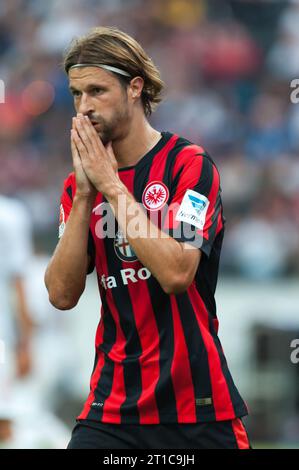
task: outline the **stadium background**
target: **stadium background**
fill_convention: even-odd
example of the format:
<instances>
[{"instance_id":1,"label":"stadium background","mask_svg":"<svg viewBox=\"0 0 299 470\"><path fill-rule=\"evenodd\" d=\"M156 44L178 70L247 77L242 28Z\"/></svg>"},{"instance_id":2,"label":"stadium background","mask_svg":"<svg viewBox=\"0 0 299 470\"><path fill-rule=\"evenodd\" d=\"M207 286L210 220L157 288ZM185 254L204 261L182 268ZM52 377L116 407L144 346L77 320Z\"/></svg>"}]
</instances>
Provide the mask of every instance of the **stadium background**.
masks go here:
<instances>
[{"instance_id":1,"label":"stadium background","mask_svg":"<svg viewBox=\"0 0 299 470\"><path fill-rule=\"evenodd\" d=\"M88 391L90 373L92 368L94 334L99 315L99 302L95 277L89 277L85 294L73 312L59 312L48 305L42 278L47 259L57 243L59 203L63 180L71 170L69 135L73 110L66 78L61 67L62 53L72 38L97 25L117 26L135 37L158 65L166 85L165 99L150 120L157 129L172 131L203 145L212 156L221 172L224 207L227 224L217 295L220 336L234 378L252 413L246 421L252 440L260 447L299 447L299 365L291 362L291 341L299 336L298 308L299 240L299 106L290 102L291 81L299 77L299 1L259 0L72 0L40 2L36 0L3 0L0 5L0 78L5 85L5 102L0 104L0 192L23 201L33 225L35 256L28 268L28 297L35 324L33 351L34 368L30 377L15 385L19 414L33 417L24 425L22 446L49 447L57 445L33 432L33 424L40 422L43 413L58 417L61 423L61 442L66 439Z\"/></svg>"}]
</instances>

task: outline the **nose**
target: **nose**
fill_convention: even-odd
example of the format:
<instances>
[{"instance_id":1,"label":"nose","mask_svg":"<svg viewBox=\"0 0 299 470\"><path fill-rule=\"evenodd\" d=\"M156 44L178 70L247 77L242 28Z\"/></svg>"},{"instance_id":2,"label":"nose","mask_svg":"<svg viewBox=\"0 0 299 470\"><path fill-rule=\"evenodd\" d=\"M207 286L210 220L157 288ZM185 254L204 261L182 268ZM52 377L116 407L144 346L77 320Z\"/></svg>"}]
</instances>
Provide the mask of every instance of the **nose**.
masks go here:
<instances>
[{"instance_id":1,"label":"nose","mask_svg":"<svg viewBox=\"0 0 299 470\"><path fill-rule=\"evenodd\" d=\"M81 96L81 98L77 111L77 113L81 113L84 115L89 115L93 113L94 112L94 108L91 97L86 93L83 92Z\"/></svg>"}]
</instances>

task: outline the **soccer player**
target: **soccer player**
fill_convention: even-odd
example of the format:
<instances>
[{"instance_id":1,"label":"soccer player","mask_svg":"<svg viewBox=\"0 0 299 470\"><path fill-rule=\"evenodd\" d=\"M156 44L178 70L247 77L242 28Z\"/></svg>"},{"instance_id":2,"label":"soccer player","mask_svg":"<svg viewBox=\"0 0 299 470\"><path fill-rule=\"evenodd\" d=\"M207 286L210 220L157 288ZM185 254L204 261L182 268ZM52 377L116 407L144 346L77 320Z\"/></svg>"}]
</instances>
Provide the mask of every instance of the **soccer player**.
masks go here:
<instances>
[{"instance_id":1,"label":"soccer player","mask_svg":"<svg viewBox=\"0 0 299 470\"><path fill-rule=\"evenodd\" d=\"M76 305L84 290L87 275L96 267L102 306L95 342L96 351L88 398L74 428L68 448L112 449L117 448L249 448L249 442L241 417L247 415L247 409L231 377L217 333L218 325L214 296L224 229L219 174L211 158L203 148L169 132L159 132L149 124L148 117L159 101L163 87L159 72L151 59L134 39L116 28L100 27L73 42L65 56L64 63L77 115L73 119L70 139L74 171L66 178L60 206L60 239L44 277L51 303L59 309L71 309Z\"/></svg>"},{"instance_id":2,"label":"soccer player","mask_svg":"<svg viewBox=\"0 0 299 470\"><path fill-rule=\"evenodd\" d=\"M31 226L27 212L21 203L16 200L0 195L0 321L0 346L1 350L0 359L0 447L8 445L13 437L13 427L15 415L15 404L13 399L14 387L18 379L26 378L30 374L32 366L31 346L33 325L29 311L28 301L25 288L25 281L26 269L32 255L32 239ZM15 316L11 304L12 296L15 300Z\"/></svg>"}]
</instances>

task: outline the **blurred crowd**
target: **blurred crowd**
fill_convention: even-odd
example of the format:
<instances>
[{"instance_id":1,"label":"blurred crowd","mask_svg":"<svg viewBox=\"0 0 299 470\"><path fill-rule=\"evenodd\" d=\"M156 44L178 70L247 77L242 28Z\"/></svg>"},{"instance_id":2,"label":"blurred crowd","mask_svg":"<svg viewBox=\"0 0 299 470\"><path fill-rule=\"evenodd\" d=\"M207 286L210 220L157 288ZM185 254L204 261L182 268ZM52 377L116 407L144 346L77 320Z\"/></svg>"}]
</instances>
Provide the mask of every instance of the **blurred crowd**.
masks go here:
<instances>
[{"instance_id":1,"label":"blurred crowd","mask_svg":"<svg viewBox=\"0 0 299 470\"><path fill-rule=\"evenodd\" d=\"M44 2L33 0L8 0L0 3L0 79L5 83L5 102L0 104L0 193L21 199L30 211L37 242L51 251L56 242L59 213L59 201L63 180L71 170L69 131L74 110L65 75L61 66L63 52L73 38L98 25L114 25L129 33L141 43L157 65L166 84L165 99L150 120L157 129L175 132L205 147L220 168L227 229L222 260L222 270L258 280L299 273L299 106L291 102L291 81L299 76L299 0L235 0L229 1L208 0L51 0Z\"/></svg>"}]
</instances>

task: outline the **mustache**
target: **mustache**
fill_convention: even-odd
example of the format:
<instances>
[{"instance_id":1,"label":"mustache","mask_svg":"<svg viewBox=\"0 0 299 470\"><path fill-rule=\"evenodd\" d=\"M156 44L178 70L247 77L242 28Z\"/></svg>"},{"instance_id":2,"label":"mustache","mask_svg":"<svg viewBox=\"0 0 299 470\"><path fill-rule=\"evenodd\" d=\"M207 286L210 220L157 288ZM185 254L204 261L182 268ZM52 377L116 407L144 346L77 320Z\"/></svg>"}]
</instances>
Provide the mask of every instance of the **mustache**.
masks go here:
<instances>
[{"instance_id":1,"label":"mustache","mask_svg":"<svg viewBox=\"0 0 299 470\"><path fill-rule=\"evenodd\" d=\"M93 123L101 123L103 122L103 118L98 116L97 117L92 115L88 115L89 120Z\"/></svg>"}]
</instances>

